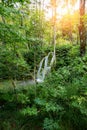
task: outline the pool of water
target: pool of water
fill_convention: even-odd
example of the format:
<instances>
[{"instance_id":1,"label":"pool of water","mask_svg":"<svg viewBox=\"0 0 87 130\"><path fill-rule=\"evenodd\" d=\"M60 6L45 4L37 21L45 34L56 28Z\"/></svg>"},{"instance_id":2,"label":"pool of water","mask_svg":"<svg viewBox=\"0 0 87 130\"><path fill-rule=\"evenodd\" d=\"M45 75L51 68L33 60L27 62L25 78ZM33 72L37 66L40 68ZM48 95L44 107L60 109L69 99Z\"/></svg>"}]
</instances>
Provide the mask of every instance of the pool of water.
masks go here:
<instances>
[{"instance_id":1,"label":"pool of water","mask_svg":"<svg viewBox=\"0 0 87 130\"><path fill-rule=\"evenodd\" d=\"M17 80L15 81L14 82L16 86L16 90L17 89L21 88L35 85L35 81L33 80L32 80L18 81ZM5 90L14 89L14 87L11 80L4 80L6 81L1 81L0 84L0 90Z\"/></svg>"}]
</instances>

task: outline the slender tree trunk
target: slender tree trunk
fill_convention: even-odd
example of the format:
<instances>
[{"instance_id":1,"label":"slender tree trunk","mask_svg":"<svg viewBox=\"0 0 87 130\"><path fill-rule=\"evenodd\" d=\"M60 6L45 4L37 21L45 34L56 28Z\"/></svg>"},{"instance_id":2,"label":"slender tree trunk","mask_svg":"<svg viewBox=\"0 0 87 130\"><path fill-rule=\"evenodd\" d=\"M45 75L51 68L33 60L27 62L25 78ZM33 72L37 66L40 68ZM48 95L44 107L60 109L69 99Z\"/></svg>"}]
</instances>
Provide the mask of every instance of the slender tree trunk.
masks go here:
<instances>
[{"instance_id":1,"label":"slender tree trunk","mask_svg":"<svg viewBox=\"0 0 87 130\"><path fill-rule=\"evenodd\" d=\"M53 39L54 49L55 51L56 39L56 8L57 0L52 0L53 4L52 2L53 6L53 13L52 11L53 15L52 13L53 17ZM54 53L55 53L55 52L54 51Z\"/></svg>"},{"instance_id":2,"label":"slender tree trunk","mask_svg":"<svg viewBox=\"0 0 87 130\"><path fill-rule=\"evenodd\" d=\"M34 58L34 81L36 84L36 77L37 79L36 70L36 45L35 45ZM36 0L35 3L35 7L36 13L37 15L38 5L38 1ZM35 19L35 25L37 21ZM36 35L36 37L37 37L37 36ZM38 35L38 37L39 37L39 36Z\"/></svg>"},{"instance_id":3,"label":"slender tree trunk","mask_svg":"<svg viewBox=\"0 0 87 130\"><path fill-rule=\"evenodd\" d=\"M86 33L84 24L83 17L85 13L85 0L80 0L80 24L79 29L80 43L80 55L83 56L85 54L86 50Z\"/></svg>"},{"instance_id":4,"label":"slender tree trunk","mask_svg":"<svg viewBox=\"0 0 87 130\"><path fill-rule=\"evenodd\" d=\"M72 23L71 18L70 9L69 4L70 6L70 2L71 1L67 0L67 4L66 2L67 6L67 8L68 20L70 21L69 25L68 36L70 41L72 42Z\"/></svg>"}]
</instances>

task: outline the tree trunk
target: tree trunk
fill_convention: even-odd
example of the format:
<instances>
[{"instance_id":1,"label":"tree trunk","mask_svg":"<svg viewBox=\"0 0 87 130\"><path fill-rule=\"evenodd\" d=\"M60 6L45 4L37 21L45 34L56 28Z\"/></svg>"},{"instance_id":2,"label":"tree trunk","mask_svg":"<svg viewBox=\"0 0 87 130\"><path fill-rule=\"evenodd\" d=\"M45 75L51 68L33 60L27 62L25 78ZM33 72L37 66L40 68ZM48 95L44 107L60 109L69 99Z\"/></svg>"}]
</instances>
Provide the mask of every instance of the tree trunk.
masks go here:
<instances>
[{"instance_id":1,"label":"tree trunk","mask_svg":"<svg viewBox=\"0 0 87 130\"><path fill-rule=\"evenodd\" d=\"M55 54L56 41L56 12L57 0L52 0L51 2L52 2L53 9L52 12L53 17L52 15L53 19L53 42L54 48L54 52Z\"/></svg>"},{"instance_id":2,"label":"tree trunk","mask_svg":"<svg viewBox=\"0 0 87 130\"><path fill-rule=\"evenodd\" d=\"M80 22L79 29L80 43L80 55L83 56L85 54L86 50L86 33L84 24L83 17L85 13L85 0L80 0Z\"/></svg>"}]
</instances>

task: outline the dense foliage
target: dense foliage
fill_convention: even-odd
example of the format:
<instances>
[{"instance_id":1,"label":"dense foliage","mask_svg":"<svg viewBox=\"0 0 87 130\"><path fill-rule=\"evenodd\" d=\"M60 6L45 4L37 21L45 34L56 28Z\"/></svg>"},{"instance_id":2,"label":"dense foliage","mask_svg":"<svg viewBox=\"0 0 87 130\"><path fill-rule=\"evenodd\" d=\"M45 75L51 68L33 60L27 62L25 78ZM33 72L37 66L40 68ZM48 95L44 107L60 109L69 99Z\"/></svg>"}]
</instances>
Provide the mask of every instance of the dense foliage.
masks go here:
<instances>
[{"instance_id":1,"label":"dense foliage","mask_svg":"<svg viewBox=\"0 0 87 130\"><path fill-rule=\"evenodd\" d=\"M0 104L1 106L0 111L0 115L1 121L0 119L1 125L1 129L12 129L17 130L15 129L25 130L29 129L34 130L38 129L51 130L63 130L67 129L80 130L86 130L87 128L87 80L87 55L86 55L82 58L81 59L78 53L79 47L75 46L74 47L70 46L62 46L56 48L57 54L58 54L57 61L55 68L55 70L53 67L53 72L48 75L44 83L40 84L37 84L33 86L28 86L19 90L20 89L14 89L6 91L1 91L0 94Z\"/></svg>"},{"instance_id":2,"label":"dense foliage","mask_svg":"<svg viewBox=\"0 0 87 130\"><path fill-rule=\"evenodd\" d=\"M46 6L45 0L0 0L0 130L87 130L87 63L86 44L87 36L86 38L87 28L87 14L85 14L85 0L80 0L80 9L78 10L75 9L76 4L76 0L65 0L61 1L51 0ZM56 63L54 63L51 69L50 73L47 74L43 83L39 83L35 82L40 61L51 52L56 52ZM49 14L49 10L52 11L52 18L45 16ZM65 12L63 8L68 12L66 14L62 14L62 10ZM56 12L56 8L62 9L60 11ZM56 47L55 51L54 51L55 45L56 42Z\"/></svg>"}]
</instances>

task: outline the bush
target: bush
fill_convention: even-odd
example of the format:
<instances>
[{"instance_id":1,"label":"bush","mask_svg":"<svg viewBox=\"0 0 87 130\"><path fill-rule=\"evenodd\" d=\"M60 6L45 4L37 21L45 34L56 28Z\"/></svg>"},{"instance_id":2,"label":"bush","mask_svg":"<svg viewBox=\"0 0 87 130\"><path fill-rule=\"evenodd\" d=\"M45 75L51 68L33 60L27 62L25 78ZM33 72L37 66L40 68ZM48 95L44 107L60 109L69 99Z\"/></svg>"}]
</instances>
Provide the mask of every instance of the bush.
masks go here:
<instances>
[{"instance_id":1,"label":"bush","mask_svg":"<svg viewBox=\"0 0 87 130\"><path fill-rule=\"evenodd\" d=\"M0 65L0 79L16 79L14 78L19 79L24 79L22 78L27 77L27 73L29 73L30 69L29 65L27 64L22 55L20 55L16 53L14 54L13 50L10 50L9 48L2 46L0 49L0 53L1 51L0 56L0 62L1 60Z\"/></svg>"}]
</instances>

